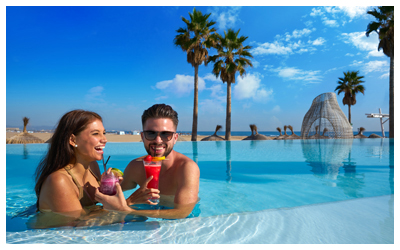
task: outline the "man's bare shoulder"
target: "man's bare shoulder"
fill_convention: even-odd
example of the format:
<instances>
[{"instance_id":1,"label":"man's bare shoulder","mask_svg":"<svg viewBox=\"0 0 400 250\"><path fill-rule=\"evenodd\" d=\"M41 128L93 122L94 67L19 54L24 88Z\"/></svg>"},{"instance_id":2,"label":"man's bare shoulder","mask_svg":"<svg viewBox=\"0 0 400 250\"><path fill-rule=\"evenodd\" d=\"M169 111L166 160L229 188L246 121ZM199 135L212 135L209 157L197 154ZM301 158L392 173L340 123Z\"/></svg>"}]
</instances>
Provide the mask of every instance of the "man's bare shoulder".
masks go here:
<instances>
[{"instance_id":1,"label":"man's bare shoulder","mask_svg":"<svg viewBox=\"0 0 400 250\"><path fill-rule=\"evenodd\" d=\"M200 171L198 166L196 162L195 162L190 158L178 152L176 152L176 160L178 164L177 165L185 172L189 171L190 172L199 173Z\"/></svg>"},{"instance_id":2,"label":"man's bare shoulder","mask_svg":"<svg viewBox=\"0 0 400 250\"><path fill-rule=\"evenodd\" d=\"M140 173L144 171L143 165L143 162L141 161L141 157L139 158L137 158L129 162L129 163L126 167L124 172L124 176L126 174L131 174L138 175L136 174Z\"/></svg>"}]
</instances>

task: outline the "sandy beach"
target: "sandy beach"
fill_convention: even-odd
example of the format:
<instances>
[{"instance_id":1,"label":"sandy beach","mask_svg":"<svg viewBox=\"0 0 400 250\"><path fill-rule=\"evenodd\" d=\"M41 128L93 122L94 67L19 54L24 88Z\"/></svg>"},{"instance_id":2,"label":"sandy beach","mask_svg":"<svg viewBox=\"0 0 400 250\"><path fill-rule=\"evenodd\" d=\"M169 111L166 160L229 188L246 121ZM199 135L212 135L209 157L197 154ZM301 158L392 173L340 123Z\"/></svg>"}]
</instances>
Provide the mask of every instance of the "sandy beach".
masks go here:
<instances>
[{"instance_id":1,"label":"sandy beach","mask_svg":"<svg viewBox=\"0 0 400 250\"><path fill-rule=\"evenodd\" d=\"M109 142L139 142L142 140L141 139L140 135L122 135L112 134L108 134L106 135L108 143ZM53 133L32 133L32 135L36 137L45 141L49 140L51 138L52 134ZM191 141L191 136L189 135L180 135L181 139L184 141ZM245 138L247 136L231 136L231 140L233 141L237 140L241 140ZM15 132L6 132L6 138L8 139L15 135L19 134ZM199 141L208 136L202 136L198 135L197 137L197 141ZM249 134L250 136L250 131Z\"/></svg>"}]
</instances>

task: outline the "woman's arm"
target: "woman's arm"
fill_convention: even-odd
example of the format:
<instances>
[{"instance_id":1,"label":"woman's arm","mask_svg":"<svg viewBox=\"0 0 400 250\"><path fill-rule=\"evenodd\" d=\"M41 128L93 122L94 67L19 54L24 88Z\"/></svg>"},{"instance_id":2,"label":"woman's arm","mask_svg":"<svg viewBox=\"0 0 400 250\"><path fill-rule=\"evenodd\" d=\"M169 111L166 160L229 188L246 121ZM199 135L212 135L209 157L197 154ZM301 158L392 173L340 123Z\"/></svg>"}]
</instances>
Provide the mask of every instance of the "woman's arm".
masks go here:
<instances>
[{"instance_id":1,"label":"woman's arm","mask_svg":"<svg viewBox=\"0 0 400 250\"><path fill-rule=\"evenodd\" d=\"M123 193L120 185L117 184L117 194L112 196L101 194L97 188L95 195L96 199L103 204L104 209L108 210L124 212L123 213L156 218L175 219L185 218L190 214L197 202L198 201L192 203L186 204L174 204L174 209L156 210L135 210L128 206Z\"/></svg>"}]
</instances>

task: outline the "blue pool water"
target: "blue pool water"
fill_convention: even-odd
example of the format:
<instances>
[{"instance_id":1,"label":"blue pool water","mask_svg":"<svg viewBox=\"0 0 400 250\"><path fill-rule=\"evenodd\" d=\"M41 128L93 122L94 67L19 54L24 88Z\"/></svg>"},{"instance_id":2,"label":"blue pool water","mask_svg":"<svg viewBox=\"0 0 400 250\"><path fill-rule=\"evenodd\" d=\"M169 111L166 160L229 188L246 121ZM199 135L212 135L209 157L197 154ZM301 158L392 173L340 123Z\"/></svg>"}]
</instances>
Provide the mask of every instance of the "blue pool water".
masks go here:
<instances>
[{"instance_id":1,"label":"blue pool water","mask_svg":"<svg viewBox=\"0 0 400 250\"><path fill-rule=\"evenodd\" d=\"M6 243L394 243L394 219L393 204L394 196L393 139L313 140L246 141L216 142L177 142L175 149L196 161L200 168L200 213L199 217L180 220L150 220L143 222L116 223L112 225L77 228L65 228L32 230L25 226L28 218L12 217L35 202L33 174L38 163L47 150L47 144L6 145L7 168L6 173ZM142 143L108 143L104 153L111 156L108 166L124 170L129 161L146 153ZM127 198L133 190L124 192Z\"/></svg>"}]
</instances>

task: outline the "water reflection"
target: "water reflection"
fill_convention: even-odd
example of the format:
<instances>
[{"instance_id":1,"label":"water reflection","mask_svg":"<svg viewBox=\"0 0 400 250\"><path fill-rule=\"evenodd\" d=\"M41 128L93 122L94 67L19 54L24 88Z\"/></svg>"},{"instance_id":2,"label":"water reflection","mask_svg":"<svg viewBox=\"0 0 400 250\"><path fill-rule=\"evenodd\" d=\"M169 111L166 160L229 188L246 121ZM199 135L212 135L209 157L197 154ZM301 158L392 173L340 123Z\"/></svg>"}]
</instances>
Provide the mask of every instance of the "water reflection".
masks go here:
<instances>
[{"instance_id":1,"label":"water reflection","mask_svg":"<svg viewBox=\"0 0 400 250\"><path fill-rule=\"evenodd\" d=\"M192 147L193 157L193 161L197 162L195 163L198 164L198 146L197 142L192 142Z\"/></svg>"},{"instance_id":2,"label":"water reflection","mask_svg":"<svg viewBox=\"0 0 400 250\"><path fill-rule=\"evenodd\" d=\"M29 154L28 149L27 150L27 145L25 144L23 144L23 159L28 159L29 157L28 158Z\"/></svg>"},{"instance_id":3,"label":"water reflection","mask_svg":"<svg viewBox=\"0 0 400 250\"><path fill-rule=\"evenodd\" d=\"M344 162L343 169L344 169L344 173L343 175L339 175L337 179L337 187L339 188L347 195L354 198L359 198L364 197L360 192L365 185L364 178L365 180L365 175L364 173L360 174L357 174L356 169L356 163L351 161L351 151L349 154L348 161Z\"/></svg>"},{"instance_id":4,"label":"water reflection","mask_svg":"<svg viewBox=\"0 0 400 250\"><path fill-rule=\"evenodd\" d=\"M389 141L389 164L390 168L394 168L394 138L390 138Z\"/></svg>"},{"instance_id":5,"label":"water reflection","mask_svg":"<svg viewBox=\"0 0 400 250\"><path fill-rule=\"evenodd\" d=\"M231 141L227 141L225 142L226 148L226 161L227 169L226 171L227 175L227 179L226 180L227 182L231 182L232 178L231 173L232 168L231 157Z\"/></svg>"},{"instance_id":6,"label":"water reflection","mask_svg":"<svg viewBox=\"0 0 400 250\"><path fill-rule=\"evenodd\" d=\"M347 158L351 151L353 140L325 140L321 139L317 140L318 139L314 140L302 140L301 144L302 146L303 155L306 159L307 165L311 166L311 170L317 178L321 178L327 180L329 180L324 183L331 186L336 186L336 180L339 173L339 169L343 164L343 160Z\"/></svg>"}]
</instances>

